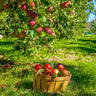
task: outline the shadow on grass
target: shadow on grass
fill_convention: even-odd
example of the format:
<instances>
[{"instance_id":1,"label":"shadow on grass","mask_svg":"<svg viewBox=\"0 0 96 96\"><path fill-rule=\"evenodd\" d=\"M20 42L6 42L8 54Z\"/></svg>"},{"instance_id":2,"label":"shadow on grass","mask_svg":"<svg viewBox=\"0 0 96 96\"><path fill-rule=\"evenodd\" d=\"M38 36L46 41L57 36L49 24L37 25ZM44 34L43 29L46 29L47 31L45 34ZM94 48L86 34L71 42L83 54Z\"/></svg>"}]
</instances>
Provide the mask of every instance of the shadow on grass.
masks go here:
<instances>
[{"instance_id":1,"label":"shadow on grass","mask_svg":"<svg viewBox=\"0 0 96 96\"><path fill-rule=\"evenodd\" d=\"M15 43L13 42L6 42L8 41L4 42L6 41L2 41L1 40L0 45L6 45L4 46L9 45L13 45Z\"/></svg>"},{"instance_id":2,"label":"shadow on grass","mask_svg":"<svg viewBox=\"0 0 96 96\"><path fill-rule=\"evenodd\" d=\"M77 95L80 96L96 96L96 94L86 93L81 93L83 92L79 93L83 95Z\"/></svg>"},{"instance_id":3,"label":"shadow on grass","mask_svg":"<svg viewBox=\"0 0 96 96\"><path fill-rule=\"evenodd\" d=\"M87 52L88 54L95 53L96 53L96 49L85 47L81 46L83 47L77 47L79 46L75 47L75 46L70 47L66 46L64 47L68 49L68 50L72 49L81 51L82 52Z\"/></svg>"},{"instance_id":4,"label":"shadow on grass","mask_svg":"<svg viewBox=\"0 0 96 96\"><path fill-rule=\"evenodd\" d=\"M10 52L14 52L14 50L13 49L9 49L8 47L13 46L14 42L10 41L0 41L0 46L1 46L0 50L0 54L6 54L4 53L9 54ZM4 45L4 49L3 47Z\"/></svg>"},{"instance_id":5,"label":"shadow on grass","mask_svg":"<svg viewBox=\"0 0 96 96\"><path fill-rule=\"evenodd\" d=\"M0 64L4 65L7 64L13 65L14 63L14 61L10 60L0 60Z\"/></svg>"},{"instance_id":6,"label":"shadow on grass","mask_svg":"<svg viewBox=\"0 0 96 96\"><path fill-rule=\"evenodd\" d=\"M0 49L0 54L4 55L5 54L9 54L7 55L14 53L16 51L13 49Z\"/></svg>"},{"instance_id":7,"label":"shadow on grass","mask_svg":"<svg viewBox=\"0 0 96 96\"><path fill-rule=\"evenodd\" d=\"M65 46L63 47L67 49L69 50L72 49L76 51L77 50L81 52L85 52L89 54L94 53L96 53L96 40L88 40L79 39L75 42L76 41L67 42L67 41L62 44L62 45L60 44L61 47ZM80 42L77 41L82 41ZM89 42L91 41L91 43ZM65 45L63 45L63 44L64 44Z\"/></svg>"},{"instance_id":8,"label":"shadow on grass","mask_svg":"<svg viewBox=\"0 0 96 96\"><path fill-rule=\"evenodd\" d=\"M33 82L29 80L21 80L23 81L19 82L19 84L18 88L29 89L33 89Z\"/></svg>"},{"instance_id":9,"label":"shadow on grass","mask_svg":"<svg viewBox=\"0 0 96 96\"><path fill-rule=\"evenodd\" d=\"M89 42L96 43L96 40L86 39L78 39L78 41Z\"/></svg>"}]
</instances>

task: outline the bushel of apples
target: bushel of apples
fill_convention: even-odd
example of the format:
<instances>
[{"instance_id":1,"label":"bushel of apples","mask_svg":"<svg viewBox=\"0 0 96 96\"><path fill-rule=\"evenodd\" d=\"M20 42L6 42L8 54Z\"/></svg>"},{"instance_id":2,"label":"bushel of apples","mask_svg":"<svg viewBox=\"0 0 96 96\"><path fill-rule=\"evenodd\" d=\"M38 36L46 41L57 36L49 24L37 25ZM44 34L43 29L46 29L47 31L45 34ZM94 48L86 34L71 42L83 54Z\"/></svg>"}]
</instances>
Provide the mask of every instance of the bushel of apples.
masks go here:
<instances>
[{"instance_id":1,"label":"bushel of apples","mask_svg":"<svg viewBox=\"0 0 96 96\"><path fill-rule=\"evenodd\" d=\"M52 64L47 64L49 63L45 64L46 65L42 66L39 64L35 65L34 70L36 73L35 75L42 74L44 74L48 76L52 76L52 78L56 78L57 76L60 77L68 76L70 72L69 71L65 69L64 65L60 63L56 64L52 69Z\"/></svg>"}]
</instances>

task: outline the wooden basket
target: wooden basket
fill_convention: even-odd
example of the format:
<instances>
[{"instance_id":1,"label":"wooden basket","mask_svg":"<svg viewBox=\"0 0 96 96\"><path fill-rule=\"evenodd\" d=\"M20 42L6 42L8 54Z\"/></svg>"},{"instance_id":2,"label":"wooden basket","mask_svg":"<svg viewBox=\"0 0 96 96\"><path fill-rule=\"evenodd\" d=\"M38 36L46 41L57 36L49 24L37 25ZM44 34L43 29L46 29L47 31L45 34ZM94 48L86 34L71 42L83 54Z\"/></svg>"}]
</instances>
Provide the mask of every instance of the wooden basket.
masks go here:
<instances>
[{"instance_id":1,"label":"wooden basket","mask_svg":"<svg viewBox=\"0 0 96 96\"><path fill-rule=\"evenodd\" d=\"M53 79L51 76L48 76L44 74L39 74L36 76L35 77L36 72L34 70L33 75L33 86L34 90L37 90L42 92L53 93L58 93L62 91L66 91L65 90L68 84L70 79L71 79L71 74L70 72L69 76L63 77L57 77Z\"/></svg>"}]
</instances>

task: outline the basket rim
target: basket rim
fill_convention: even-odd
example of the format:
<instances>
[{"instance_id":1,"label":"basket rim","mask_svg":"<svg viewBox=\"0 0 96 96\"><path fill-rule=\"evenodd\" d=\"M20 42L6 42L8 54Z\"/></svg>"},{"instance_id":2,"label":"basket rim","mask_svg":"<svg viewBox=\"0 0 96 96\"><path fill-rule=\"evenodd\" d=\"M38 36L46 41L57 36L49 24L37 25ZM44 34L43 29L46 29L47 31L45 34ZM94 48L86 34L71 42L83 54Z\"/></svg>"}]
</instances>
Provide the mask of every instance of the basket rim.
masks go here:
<instances>
[{"instance_id":1,"label":"basket rim","mask_svg":"<svg viewBox=\"0 0 96 96\"><path fill-rule=\"evenodd\" d=\"M37 76L41 77L43 79L54 81L65 81L70 80L72 75L70 71L69 70L69 75L67 76L58 77L54 78L51 76L46 75L42 73L38 74ZM33 72L35 74L36 72L34 69ZM34 76L35 76L35 75L34 75Z\"/></svg>"}]
</instances>

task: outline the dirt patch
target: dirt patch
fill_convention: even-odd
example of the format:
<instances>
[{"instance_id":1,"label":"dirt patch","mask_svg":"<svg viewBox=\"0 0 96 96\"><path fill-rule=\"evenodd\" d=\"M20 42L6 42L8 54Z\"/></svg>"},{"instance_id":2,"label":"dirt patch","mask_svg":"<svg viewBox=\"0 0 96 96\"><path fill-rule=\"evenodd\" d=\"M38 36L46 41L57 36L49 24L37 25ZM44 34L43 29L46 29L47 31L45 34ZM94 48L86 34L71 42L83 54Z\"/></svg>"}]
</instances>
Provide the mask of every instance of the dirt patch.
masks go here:
<instances>
[{"instance_id":1,"label":"dirt patch","mask_svg":"<svg viewBox=\"0 0 96 96\"><path fill-rule=\"evenodd\" d=\"M45 60L48 60L50 62L54 61L61 62L65 59L60 58L56 56L49 58L45 58Z\"/></svg>"},{"instance_id":2,"label":"dirt patch","mask_svg":"<svg viewBox=\"0 0 96 96\"><path fill-rule=\"evenodd\" d=\"M91 56L96 56L96 53L92 53Z\"/></svg>"},{"instance_id":3,"label":"dirt patch","mask_svg":"<svg viewBox=\"0 0 96 96\"><path fill-rule=\"evenodd\" d=\"M96 59L94 58L92 57L94 56L88 55L83 58L82 59L83 62L96 62Z\"/></svg>"},{"instance_id":4,"label":"dirt patch","mask_svg":"<svg viewBox=\"0 0 96 96\"><path fill-rule=\"evenodd\" d=\"M67 60L68 59L72 60L79 59L79 56L77 56L74 54L69 54L65 56Z\"/></svg>"}]
</instances>

